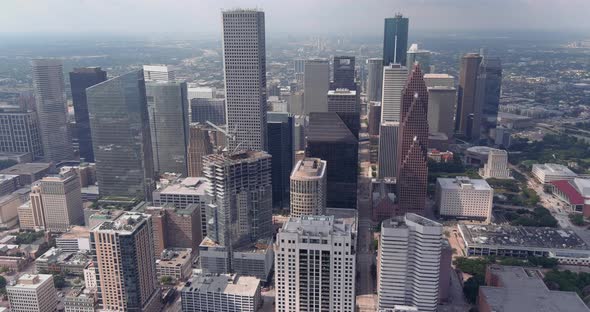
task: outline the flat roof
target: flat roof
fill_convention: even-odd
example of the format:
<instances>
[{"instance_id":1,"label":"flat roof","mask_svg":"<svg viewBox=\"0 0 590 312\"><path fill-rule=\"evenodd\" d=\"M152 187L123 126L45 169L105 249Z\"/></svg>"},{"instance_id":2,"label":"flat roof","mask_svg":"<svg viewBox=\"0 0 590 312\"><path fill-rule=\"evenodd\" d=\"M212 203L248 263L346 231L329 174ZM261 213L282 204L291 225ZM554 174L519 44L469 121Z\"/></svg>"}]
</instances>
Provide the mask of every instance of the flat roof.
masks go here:
<instances>
[{"instance_id":1,"label":"flat roof","mask_svg":"<svg viewBox=\"0 0 590 312\"><path fill-rule=\"evenodd\" d=\"M201 196L205 195L205 192L209 185L208 179L203 177L187 177L164 186L160 189L159 189L154 192L161 194L188 195Z\"/></svg>"},{"instance_id":2,"label":"flat roof","mask_svg":"<svg viewBox=\"0 0 590 312\"><path fill-rule=\"evenodd\" d=\"M178 266L179 267L183 264L192 260L191 256L192 252L192 248L175 248L171 249L166 249L161 252L160 258L156 260L156 264L161 266L170 267L174 267Z\"/></svg>"},{"instance_id":3,"label":"flat roof","mask_svg":"<svg viewBox=\"0 0 590 312\"><path fill-rule=\"evenodd\" d=\"M24 274L19 277L17 282L13 285L7 285L7 287L12 288L12 287L19 288L23 288L34 289L36 288L52 277L52 275L48 274Z\"/></svg>"},{"instance_id":4,"label":"flat roof","mask_svg":"<svg viewBox=\"0 0 590 312\"><path fill-rule=\"evenodd\" d=\"M79 226L75 225L77 226L72 226L69 230L58 237L58 239L70 239L85 238L89 238L90 234L90 229L87 227L83 226Z\"/></svg>"},{"instance_id":5,"label":"flat roof","mask_svg":"<svg viewBox=\"0 0 590 312\"><path fill-rule=\"evenodd\" d=\"M113 221L106 221L96 226L93 230L103 232L115 232L123 234L127 234L132 232L150 216L150 215L142 213L129 211L124 213L117 218Z\"/></svg>"},{"instance_id":6,"label":"flat roof","mask_svg":"<svg viewBox=\"0 0 590 312\"><path fill-rule=\"evenodd\" d=\"M563 165L551 163L548 163L544 164L532 164L533 170L539 170L543 171L547 176L547 174L552 175L563 175L575 177L578 175L572 171L567 167Z\"/></svg>"},{"instance_id":7,"label":"flat roof","mask_svg":"<svg viewBox=\"0 0 590 312\"><path fill-rule=\"evenodd\" d=\"M437 182L442 188L446 190L453 189L457 190L462 189L470 189L482 191L491 191L492 189L485 179L471 179L465 176L458 176L454 178L437 178Z\"/></svg>"},{"instance_id":8,"label":"flat roof","mask_svg":"<svg viewBox=\"0 0 590 312\"><path fill-rule=\"evenodd\" d=\"M6 168L0 171L1 174L12 174L17 175L38 173L38 172L49 169L51 165L50 163L20 163L22 164L17 164L8 168Z\"/></svg>"},{"instance_id":9,"label":"flat roof","mask_svg":"<svg viewBox=\"0 0 590 312\"><path fill-rule=\"evenodd\" d=\"M326 165L326 161L319 158L309 158L307 157L299 161L298 161L291 174L291 178L320 178L325 175Z\"/></svg>"},{"instance_id":10,"label":"flat roof","mask_svg":"<svg viewBox=\"0 0 590 312\"><path fill-rule=\"evenodd\" d=\"M182 289L182 292L196 292L204 294L211 293L221 293L231 295L247 296L254 297L257 293L260 286L260 279L250 276L241 276L225 274L202 274L193 277Z\"/></svg>"}]
</instances>

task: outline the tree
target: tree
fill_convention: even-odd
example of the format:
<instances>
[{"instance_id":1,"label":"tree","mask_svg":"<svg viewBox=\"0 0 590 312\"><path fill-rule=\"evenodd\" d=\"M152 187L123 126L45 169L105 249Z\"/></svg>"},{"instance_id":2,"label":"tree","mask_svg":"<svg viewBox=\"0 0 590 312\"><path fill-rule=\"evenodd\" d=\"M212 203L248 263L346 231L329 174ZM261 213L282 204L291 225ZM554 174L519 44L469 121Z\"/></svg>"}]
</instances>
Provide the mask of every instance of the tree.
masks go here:
<instances>
[{"instance_id":1,"label":"tree","mask_svg":"<svg viewBox=\"0 0 590 312\"><path fill-rule=\"evenodd\" d=\"M161 284L168 285L169 285L173 284L174 280L171 276L162 276L160 279Z\"/></svg>"},{"instance_id":2,"label":"tree","mask_svg":"<svg viewBox=\"0 0 590 312\"><path fill-rule=\"evenodd\" d=\"M464 283L463 290L465 296L469 303L474 304L476 303L479 288L481 285L485 285L485 279L483 275L474 275L474 276L470 278Z\"/></svg>"},{"instance_id":3,"label":"tree","mask_svg":"<svg viewBox=\"0 0 590 312\"><path fill-rule=\"evenodd\" d=\"M54 286L59 289L66 287L68 284L63 275L55 275L53 276L54 280Z\"/></svg>"},{"instance_id":4,"label":"tree","mask_svg":"<svg viewBox=\"0 0 590 312\"><path fill-rule=\"evenodd\" d=\"M583 215L582 214L574 213L569 215L569 218L572 223L573 224L577 226L582 226L585 224Z\"/></svg>"}]
</instances>

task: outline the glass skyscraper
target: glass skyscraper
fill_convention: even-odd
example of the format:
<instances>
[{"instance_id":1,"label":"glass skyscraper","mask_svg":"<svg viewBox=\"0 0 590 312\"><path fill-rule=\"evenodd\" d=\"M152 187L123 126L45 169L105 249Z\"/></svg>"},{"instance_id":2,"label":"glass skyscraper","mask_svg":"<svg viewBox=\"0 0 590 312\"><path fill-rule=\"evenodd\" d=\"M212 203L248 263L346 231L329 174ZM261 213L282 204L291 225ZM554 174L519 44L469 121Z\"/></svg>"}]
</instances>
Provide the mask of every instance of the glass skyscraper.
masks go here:
<instances>
[{"instance_id":1,"label":"glass skyscraper","mask_svg":"<svg viewBox=\"0 0 590 312\"><path fill-rule=\"evenodd\" d=\"M386 66L392 63L399 64L406 66L406 62L408 46L408 37L409 19L404 17L400 14L396 14L394 18L385 18L384 29L383 54L383 65Z\"/></svg>"},{"instance_id":2,"label":"glass skyscraper","mask_svg":"<svg viewBox=\"0 0 590 312\"><path fill-rule=\"evenodd\" d=\"M268 152L272 157L272 179L273 207L289 207L290 174L293 167L293 140L294 120L293 116L288 113L278 112L269 112L267 125L268 131Z\"/></svg>"}]
</instances>

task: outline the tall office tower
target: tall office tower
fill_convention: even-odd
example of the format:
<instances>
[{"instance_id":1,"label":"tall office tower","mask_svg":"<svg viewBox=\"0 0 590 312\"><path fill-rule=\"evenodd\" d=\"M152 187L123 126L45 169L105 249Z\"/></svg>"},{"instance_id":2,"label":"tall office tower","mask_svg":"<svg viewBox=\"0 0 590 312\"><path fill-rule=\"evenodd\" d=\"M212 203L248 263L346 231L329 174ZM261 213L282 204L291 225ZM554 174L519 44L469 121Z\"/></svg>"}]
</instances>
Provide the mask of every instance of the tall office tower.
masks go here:
<instances>
[{"instance_id":1,"label":"tall office tower","mask_svg":"<svg viewBox=\"0 0 590 312\"><path fill-rule=\"evenodd\" d=\"M482 60L480 67L480 70L485 77L485 89L483 98L482 119L482 134L487 138L491 138L491 130L496 128L497 122L498 111L500 100L502 77L502 69L501 60L496 57L490 57L485 55Z\"/></svg>"},{"instance_id":2,"label":"tall office tower","mask_svg":"<svg viewBox=\"0 0 590 312\"><path fill-rule=\"evenodd\" d=\"M381 117L381 103L379 102L370 102L368 117L368 131L369 135L375 136L379 136L379 132Z\"/></svg>"},{"instance_id":3,"label":"tall office tower","mask_svg":"<svg viewBox=\"0 0 590 312\"><path fill-rule=\"evenodd\" d=\"M188 169L188 177L199 177L203 176L202 161L203 156L213 154L214 148L210 138L209 131L204 125L196 124L191 124L189 131L189 141L187 149L188 153L187 157Z\"/></svg>"},{"instance_id":4,"label":"tall office tower","mask_svg":"<svg viewBox=\"0 0 590 312\"><path fill-rule=\"evenodd\" d=\"M328 112L333 112L337 113L339 112L360 113L360 107L359 98L355 89L351 90L344 88L340 88L342 89L329 90L327 94Z\"/></svg>"},{"instance_id":5,"label":"tall office tower","mask_svg":"<svg viewBox=\"0 0 590 312\"><path fill-rule=\"evenodd\" d=\"M356 229L354 225L335 220L334 216L302 216L290 218L279 231L274 248L275 252L276 310L288 312L305 311L355 311L355 287Z\"/></svg>"},{"instance_id":6,"label":"tall office tower","mask_svg":"<svg viewBox=\"0 0 590 312\"><path fill-rule=\"evenodd\" d=\"M439 74L432 73L428 74L424 74L424 80L428 88L433 87L439 86L453 88L455 87L454 77L450 75L446 74Z\"/></svg>"},{"instance_id":7,"label":"tall office tower","mask_svg":"<svg viewBox=\"0 0 590 312\"><path fill-rule=\"evenodd\" d=\"M381 101L382 93L383 71L383 59L379 58L372 58L367 60L368 68L368 72L366 92L368 102L369 101Z\"/></svg>"},{"instance_id":8,"label":"tall office tower","mask_svg":"<svg viewBox=\"0 0 590 312\"><path fill-rule=\"evenodd\" d=\"M432 52L428 50L419 49L418 44L412 44L407 52L407 59L406 63L409 68L415 63L419 63L424 73L431 73L431 58Z\"/></svg>"},{"instance_id":9,"label":"tall office tower","mask_svg":"<svg viewBox=\"0 0 590 312\"><path fill-rule=\"evenodd\" d=\"M305 69L305 64L306 60L304 59L295 59L294 62L294 73L304 73Z\"/></svg>"},{"instance_id":10,"label":"tall office tower","mask_svg":"<svg viewBox=\"0 0 590 312\"><path fill-rule=\"evenodd\" d=\"M201 207L206 203L178 205L179 200L170 199L171 196L161 196L165 198L166 203L160 199L160 206L154 206L146 207L145 213L151 215L154 240L154 251L156 256L160 255L164 249L173 248L190 248L195 254L202 239ZM177 194L177 198L191 199L195 197L190 192L199 191L199 188L191 190L189 186L183 186L179 187L176 183L176 192L185 194Z\"/></svg>"},{"instance_id":11,"label":"tall office tower","mask_svg":"<svg viewBox=\"0 0 590 312\"><path fill-rule=\"evenodd\" d=\"M395 179L398 175L397 169L398 163L398 146L400 123L398 122L386 122L381 124L379 134L378 164L378 179Z\"/></svg>"},{"instance_id":12,"label":"tall office tower","mask_svg":"<svg viewBox=\"0 0 590 312\"><path fill-rule=\"evenodd\" d=\"M36 201L33 205L40 205L43 211L45 227L46 230L64 232L68 230L70 226L83 223L84 217L83 212L80 181L77 175L74 171L69 171L61 175L45 177L35 183L39 188L38 194L40 201ZM35 196L31 193L31 201Z\"/></svg>"},{"instance_id":13,"label":"tall office tower","mask_svg":"<svg viewBox=\"0 0 590 312\"><path fill-rule=\"evenodd\" d=\"M45 229L45 219L42 201L40 192L41 192L39 184L33 184L31 187L30 197L30 201L23 204L18 208L19 222L19 226L21 229L32 230Z\"/></svg>"},{"instance_id":14,"label":"tall office tower","mask_svg":"<svg viewBox=\"0 0 590 312\"><path fill-rule=\"evenodd\" d=\"M268 112L268 152L272 157L272 187L273 207L286 208L289 204L289 178L292 167L293 169L294 149L293 145L294 117L288 113L272 112Z\"/></svg>"},{"instance_id":15,"label":"tall office tower","mask_svg":"<svg viewBox=\"0 0 590 312\"><path fill-rule=\"evenodd\" d=\"M63 73L63 66L61 61L53 59L37 59L32 61L33 79L35 94L37 115L41 132L41 139L43 146L45 160L58 162L65 160L72 160L74 157L71 137L67 127L66 113L66 104Z\"/></svg>"},{"instance_id":16,"label":"tall office tower","mask_svg":"<svg viewBox=\"0 0 590 312\"><path fill-rule=\"evenodd\" d=\"M449 139L453 137L454 133L454 122L456 98L456 89L453 87L436 86L432 87L428 87L428 117L429 133L444 133Z\"/></svg>"},{"instance_id":17,"label":"tall office tower","mask_svg":"<svg viewBox=\"0 0 590 312\"><path fill-rule=\"evenodd\" d=\"M15 284L6 286L6 291L10 305L10 311L19 312L49 312L56 311L58 302L57 292L54 285L53 275L47 274L38 274L34 275L30 274L25 274L20 276Z\"/></svg>"},{"instance_id":18,"label":"tall office tower","mask_svg":"<svg viewBox=\"0 0 590 312\"><path fill-rule=\"evenodd\" d=\"M305 64L304 87L304 114L308 115L312 112L328 112L327 99L327 93L330 87L330 65L328 60L324 59L315 59L313 60L306 60Z\"/></svg>"},{"instance_id":19,"label":"tall office tower","mask_svg":"<svg viewBox=\"0 0 590 312\"><path fill-rule=\"evenodd\" d=\"M427 163L428 123L427 119L428 107L428 92L424 82L421 70L419 65L415 65L409 77L403 92L398 147L398 188L399 208L401 213L412 212L419 213L423 213L426 207L427 175L428 168Z\"/></svg>"},{"instance_id":20,"label":"tall office tower","mask_svg":"<svg viewBox=\"0 0 590 312\"><path fill-rule=\"evenodd\" d=\"M309 157L319 158L327 162L327 207L338 208L356 208L358 164L358 132L360 128L360 121L358 117L358 113L311 113L309 117L309 125L307 128L307 139L306 156Z\"/></svg>"},{"instance_id":21,"label":"tall office tower","mask_svg":"<svg viewBox=\"0 0 590 312\"><path fill-rule=\"evenodd\" d=\"M161 311L160 294L160 289L157 282L153 236L152 221L150 215L136 212L126 212L113 221L107 221L93 228L90 235L91 251L97 274L98 298L101 309L108 311L127 311L152 312Z\"/></svg>"},{"instance_id":22,"label":"tall office tower","mask_svg":"<svg viewBox=\"0 0 590 312\"><path fill-rule=\"evenodd\" d=\"M94 154L96 162L97 178L100 196L116 196L144 198L149 199L155 186L154 179L153 161L148 112L142 71L135 71L106 81L86 89Z\"/></svg>"},{"instance_id":23,"label":"tall office tower","mask_svg":"<svg viewBox=\"0 0 590 312\"><path fill-rule=\"evenodd\" d=\"M37 115L34 111L18 111L7 109L0 109L0 124L3 124L0 128L0 152L7 153L30 153L33 160L43 158L43 148Z\"/></svg>"},{"instance_id":24,"label":"tall office tower","mask_svg":"<svg viewBox=\"0 0 590 312\"><path fill-rule=\"evenodd\" d=\"M455 130L469 139L478 138L480 126L481 114L481 104L478 97L478 90L477 90L480 73L479 69L482 58L478 53L469 53L462 57L461 61L457 100L456 120Z\"/></svg>"},{"instance_id":25,"label":"tall office tower","mask_svg":"<svg viewBox=\"0 0 590 312\"><path fill-rule=\"evenodd\" d=\"M291 174L290 179L291 183L290 188L290 215L293 217L299 217L305 215L325 215L327 194L326 161L316 158L305 158L297 162Z\"/></svg>"},{"instance_id":26,"label":"tall office tower","mask_svg":"<svg viewBox=\"0 0 590 312\"><path fill-rule=\"evenodd\" d=\"M396 14L394 18L385 18L384 29L383 54L383 66L387 66L391 64L400 64L406 67L406 62L408 46L408 37L409 19L404 17L400 14ZM411 64L407 65L411 67Z\"/></svg>"},{"instance_id":27,"label":"tall office tower","mask_svg":"<svg viewBox=\"0 0 590 312\"><path fill-rule=\"evenodd\" d=\"M154 169L157 173L161 174L167 172L179 173L186 176L187 172L187 147L189 139L189 120L187 102L187 88L186 83L153 81L145 83L146 89L147 103Z\"/></svg>"},{"instance_id":28,"label":"tall office tower","mask_svg":"<svg viewBox=\"0 0 590 312\"><path fill-rule=\"evenodd\" d=\"M404 305L413 306L422 312L436 311L438 303L442 241L442 225L426 218L409 212L404 216L386 220L382 223L378 254L378 280L377 285L379 310L391 309L395 305Z\"/></svg>"},{"instance_id":29,"label":"tall office tower","mask_svg":"<svg viewBox=\"0 0 590 312\"><path fill-rule=\"evenodd\" d=\"M355 82L355 56L334 56L333 63L333 81L331 89L345 88L351 90L356 90L357 86Z\"/></svg>"},{"instance_id":30,"label":"tall office tower","mask_svg":"<svg viewBox=\"0 0 590 312\"><path fill-rule=\"evenodd\" d=\"M89 67L85 68L76 68L71 72L69 73L72 98L74 108L77 134L79 145L79 150L80 158L83 158L87 162L94 162L94 158L87 101L86 88L87 88L107 80L107 74L99 67Z\"/></svg>"},{"instance_id":31,"label":"tall office tower","mask_svg":"<svg viewBox=\"0 0 590 312\"><path fill-rule=\"evenodd\" d=\"M265 21L264 12L255 10L238 10L223 11L223 46L227 124L229 131L236 136L236 140L230 140L228 145L231 152L239 145L241 149L258 150L267 150L267 127L266 60L265 37Z\"/></svg>"},{"instance_id":32,"label":"tall office tower","mask_svg":"<svg viewBox=\"0 0 590 312\"><path fill-rule=\"evenodd\" d=\"M398 64L393 64L383 68L383 82L382 86L381 113L381 123L388 122L399 122L401 117L400 115L401 109L402 93L408 77L408 69L405 67Z\"/></svg>"},{"instance_id":33,"label":"tall office tower","mask_svg":"<svg viewBox=\"0 0 590 312\"><path fill-rule=\"evenodd\" d=\"M171 66L163 65L143 65L143 72L145 81L167 81L171 82L175 81L175 72Z\"/></svg>"},{"instance_id":34,"label":"tall office tower","mask_svg":"<svg viewBox=\"0 0 590 312\"><path fill-rule=\"evenodd\" d=\"M191 114L191 122L196 122L204 124L208 121L216 125L225 125L225 99L221 98L194 98L190 100Z\"/></svg>"}]
</instances>

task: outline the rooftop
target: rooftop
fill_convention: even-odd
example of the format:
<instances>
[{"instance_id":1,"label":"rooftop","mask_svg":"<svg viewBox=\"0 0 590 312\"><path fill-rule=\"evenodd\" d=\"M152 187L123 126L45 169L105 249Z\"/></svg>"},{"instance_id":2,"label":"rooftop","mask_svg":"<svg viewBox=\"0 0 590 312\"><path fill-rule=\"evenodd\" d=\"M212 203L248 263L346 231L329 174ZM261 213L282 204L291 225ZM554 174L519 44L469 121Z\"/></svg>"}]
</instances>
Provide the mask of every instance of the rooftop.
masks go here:
<instances>
[{"instance_id":1,"label":"rooftop","mask_svg":"<svg viewBox=\"0 0 590 312\"><path fill-rule=\"evenodd\" d=\"M312 216L290 217L279 232L299 233L304 235L319 236L342 235L350 235L354 232L353 228L353 224L347 223L340 219L335 218L332 214L325 216Z\"/></svg>"},{"instance_id":2,"label":"rooftop","mask_svg":"<svg viewBox=\"0 0 590 312\"><path fill-rule=\"evenodd\" d=\"M201 177L188 177L164 186L160 189L156 190L157 193L164 194L188 195L192 195L199 196L205 195L205 191L209 184L208 179Z\"/></svg>"},{"instance_id":3,"label":"rooftop","mask_svg":"<svg viewBox=\"0 0 590 312\"><path fill-rule=\"evenodd\" d=\"M51 165L50 163L20 163L0 171L1 174L11 174L15 175L30 174L34 174L44 170L50 169Z\"/></svg>"},{"instance_id":4,"label":"rooftop","mask_svg":"<svg viewBox=\"0 0 590 312\"><path fill-rule=\"evenodd\" d=\"M235 164L240 163L246 160L252 161L264 158L270 158L269 154L263 151L242 150L232 153L225 152L221 154L213 154L205 156L204 157L207 161L212 162L230 164Z\"/></svg>"},{"instance_id":5,"label":"rooftop","mask_svg":"<svg viewBox=\"0 0 590 312\"><path fill-rule=\"evenodd\" d=\"M216 274L202 274L194 277L183 287L182 292L196 292L204 294L209 293L221 293L229 295L250 296L252 297L256 295L260 286L260 280L257 278L249 276L241 276L225 274L218 275Z\"/></svg>"},{"instance_id":6,"label":"rooftop","mask_svg":"<svg viewBox=\"0 0 590 312\"><path fill-rule=\"evenodd\" d=\"M11 180L18 178L18 175L2 174L0 174L0 183Z\"/></svg>"},{"instance_id":7,"label":"rooftop","mask_svg":"<svg viewBox=\"0 0 590 312\"><path fill-rule=\"evenodd\" d=\"M27 288L34 289L36 288L47 280L53 277L49 274L24 274L19 277L17 282L13 285L9 285L8 287Z\"/></svg>"},{"instance_id":8,"label":"rooftop","mask_svg":"<svg viewBox=\"0 0 590 312\"><path fill-rule=\"evenodd\" d=\"M326 161L322 160L319 158L305 158L296 163L291 174L291 178L304 178L302 177L311 178L320 178L325 175L326 165Z\"/></svg>"},{"instance_id":9,"label":"rooftop","mask_svg":"<svg viewBox=\"0 0 590 312\"><path fill-rule=\"evenodd\" d=\"M90 235L90 230L88 227L82 226L72 226L69 230L68 232L62 234L59 238L62 239L71 239L84 238L88 238Z\"/></svg>"},{"instance_id":10,"label":"rooftop","mask_svg":"<svg viewBox=\"0 0 590 312\"><path fill-rule=\"evenodd\" d=\"M412 224L430 227L441 227L443 226L439 223L424 217L413 213L407 213L404 217L400 216L385 220L382 224L382 227L387 228L408 228L408 225L414 225Z\"/></svg>"},{"instance_id":11,"label":"rooftop","mask_svg":"<svg viewBox=\"0 0 590 312\"><path fill-rule=\"evenodd\" d=\"M354 90L350 90L346 88L339 88L335 90L329 90L327 94L330 95L344 95L342 96L356 95L356 91Z\"/></svg>"},{"instance_id":12,"label":"rooftop","mask_svg":"<svg viewBox=\"0 0 590 312\"><path fill-rule=\"evenodd\" d=\"M485 179L471 179L465 176L458 176L454 178L437 178L437 183L444 189L470 189L484 191L491 191L492 189Z\"/></svg>"},{"instance_id":13,"label":"rooftop","mask_svg":"<svg viewBox=\"0 0 590 312\"><path fill-rule=\"evenodd\" d=\"M90 255L80 252L64 252L58 248L52 247L46 252L34 261L38 262L57 263L73 265L85 265L91 261Z\"/></svg>"},{"instance_id":14,"label":"rooftop","mask_svg":"<svg viewBox=\"0 0 590 312\"><path fill-rule=\"evenodd\" d=\"M424 79L440 79L445 78L449 79L454 79L454 77L448 74L434 73L426 73L428 74L424 74Z\"/></svg>"},{"instance_id":15,"label":"rooftop","mask_svg":"<svg viewBox=\"0 0 590 312\"><path fill-rule=\"evenodd\" d=\"M540 170L545 172L545 174L550 174L565 175L569 176L576 177L577 175L567 167L559 164L549 163L545 163L547 164L532 164L533 170Z\"/></svg>"},{"instance_id":16,"label":"rooftop","mask_svg":"<svg viewBox=\"0 0 590 312\"><path fill-rule=\"evenodd\" d=\"M132 232L150 216L144 213L134 212L126 212L113 221L106 221L98 225L93 229L94 231L109 232L116 232L122 234L128 234Z\"/></svg>"},{"instance_id":17,"label":"rooftop","mask_svg":"<svg viewBox=\"0 0 590 312\"><path fill-rule=\"evenodd\" d=\"M163 250L160 256L160 259L156 260L157 265L165 266L169 267L180 266L188 261L191 261L192 248L175 248L173 249L167 249Z\"/></svg>"},{"instance_id":18,"label":"rooftop","mask_svg":"<svg viewBox=\"0 0 590 312\"><path fill-rule=\"evenodd\" d=\"M495 150L494 148L486 146L474 146L468 148L467 151L468 152L479 154L489 154L490 151Z\"/></svg>"}]
</instances>

